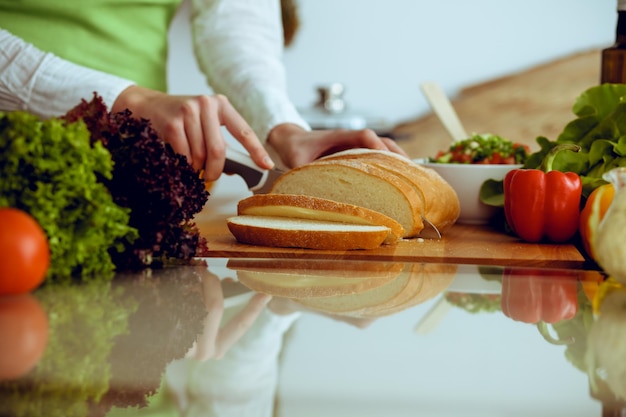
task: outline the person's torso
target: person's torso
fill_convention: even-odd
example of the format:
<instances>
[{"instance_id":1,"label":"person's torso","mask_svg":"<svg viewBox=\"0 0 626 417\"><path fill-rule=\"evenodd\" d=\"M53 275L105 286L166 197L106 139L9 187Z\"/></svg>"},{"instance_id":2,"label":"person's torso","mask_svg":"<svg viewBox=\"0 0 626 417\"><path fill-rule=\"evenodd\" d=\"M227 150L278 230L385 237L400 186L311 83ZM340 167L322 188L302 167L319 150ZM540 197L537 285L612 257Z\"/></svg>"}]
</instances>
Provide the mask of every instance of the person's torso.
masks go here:
<instances>
[{"instance_id":1,"label":"person's torso","mask_svg":"<svg viewBox=\"0 0 626 417\"><path fill-rule=\"evenodd\" d=\"M0 27L8 31L41 49L78 64L130 79L142 86L165 91L167 87L166 82L168 31L173 16L182 0L0 0Z\"/></svg>"}]
</instances>

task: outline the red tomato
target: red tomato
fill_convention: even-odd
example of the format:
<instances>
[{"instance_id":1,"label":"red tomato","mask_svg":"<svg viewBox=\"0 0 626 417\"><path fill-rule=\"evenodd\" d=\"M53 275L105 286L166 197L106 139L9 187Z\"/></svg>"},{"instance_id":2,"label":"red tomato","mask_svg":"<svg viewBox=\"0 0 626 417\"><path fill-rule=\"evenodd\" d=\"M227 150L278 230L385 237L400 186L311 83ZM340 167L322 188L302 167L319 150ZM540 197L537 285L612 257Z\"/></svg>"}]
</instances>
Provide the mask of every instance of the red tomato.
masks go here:
<instances>
[{"instance_id":1,"label":"red tomato","mask_svg":"<svg viewBox=\"0 0 626 417\"><path fill-rule=\"evenodd\" d=\"M491 164L499 164L503 163L503 159L500 153L498 152L493 152L493 153L489 162Z\"/></svg>"},{"instance_id":2,"label":"red tomato","mask_svg":"<svg viewBox=\"0 0 626 417\"><path fill-rule=\"evenodd\" d=\"M0 295L15 294L30 292L36 288L43 282L50 263L50 251L46 234L34 218L25 212L14 208L0 208Z\"/></svg>"},{"instance_id":3,"label":"red tomato","mask_svg":"<svg viewBox=\"0 0 626 417\"><path fill-rule=\"evenodd\" d=\"M18 378L30 372L41 358L47 345L49 329L48 318L40 304L30 293L17 295L0 296L0 380L9 380Z\"/></svg>"}]
</instances>

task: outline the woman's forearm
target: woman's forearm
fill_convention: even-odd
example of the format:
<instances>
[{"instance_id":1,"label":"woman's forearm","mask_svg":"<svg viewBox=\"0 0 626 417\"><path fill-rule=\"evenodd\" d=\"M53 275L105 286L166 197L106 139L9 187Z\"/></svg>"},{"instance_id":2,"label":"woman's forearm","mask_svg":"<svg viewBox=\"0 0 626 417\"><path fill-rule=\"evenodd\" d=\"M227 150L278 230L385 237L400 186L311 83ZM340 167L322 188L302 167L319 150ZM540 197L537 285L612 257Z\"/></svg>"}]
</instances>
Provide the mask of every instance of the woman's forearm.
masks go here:
<instances>
[{"instance_id":1,"label":"woman's forearm","mask_svg":"<svg viewBox=\"0 0 626 417\"><path fill-rule=\"evenodd\" d=\"M94 92L101 96L110 109L121 91L133 84L131 81L98 71L77 65L41 50L0 28L0 111L26 110L44 118L62 115L79 103L81 99L90 100Z\"/></svg>"},{"instance_id":2,"label":"woman's forearm","mask_svg":"<svg viewBox=\"0 0 626 417\"><path fill-rule=\"evenodd\" d=\"M205 74L210 85L216 92L226 95L233 104L250 124L261 140L266 140L268 134L277 124L292 123L308 129L308 125L297 112L287 93L285 69L282 61L283 43L280 4L280 0L240 0L236 1L208 0L192 0L192 23L195 51L201 69Z\"/></svg>"}]
</instances>

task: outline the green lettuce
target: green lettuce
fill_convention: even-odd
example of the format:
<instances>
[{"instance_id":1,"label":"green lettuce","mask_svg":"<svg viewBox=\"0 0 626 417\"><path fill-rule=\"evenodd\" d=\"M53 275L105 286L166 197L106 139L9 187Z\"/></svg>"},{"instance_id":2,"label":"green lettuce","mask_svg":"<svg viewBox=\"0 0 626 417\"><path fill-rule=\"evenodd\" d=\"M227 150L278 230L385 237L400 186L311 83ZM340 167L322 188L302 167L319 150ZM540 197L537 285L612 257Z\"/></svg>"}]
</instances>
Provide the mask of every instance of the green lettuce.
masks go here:
<instances>
[{"instance_id":1,"label":"green lettuce","mask_svg":"<svg viewBox=\"0 0 626 417\"><path fill-rule=\"evenodd\" d=\"M108 250L123 239L136 239L136 230L129 226L129 210L116 204L106 186L101 182L99 178L111 178L113 165L109 151L100 143L90 144L90 134L85 124L81 121L74 123L55 118L43 121L33 114L18 111L7 113L0 113L0 207L15 207L30 213L42 227L48 236L51 254L51 264L46 281L69 281L78 275L83 279L107 275L115 269Z\"/></svg>"}]
</instances>

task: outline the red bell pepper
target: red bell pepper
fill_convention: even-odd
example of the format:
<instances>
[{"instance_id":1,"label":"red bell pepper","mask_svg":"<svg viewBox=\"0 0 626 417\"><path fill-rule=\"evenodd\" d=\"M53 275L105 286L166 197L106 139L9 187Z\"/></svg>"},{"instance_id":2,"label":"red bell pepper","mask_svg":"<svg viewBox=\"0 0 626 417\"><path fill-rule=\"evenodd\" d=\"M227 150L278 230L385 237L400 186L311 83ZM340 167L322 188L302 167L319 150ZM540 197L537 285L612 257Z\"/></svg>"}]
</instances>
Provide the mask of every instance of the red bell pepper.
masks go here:
<instances>
[{"instance_id":1,"label":"red bell pepper","mask_svg":"<svg viewBox=\"0 0 626 417\"><path fill-rule=\"evenodd\" d=\"M582 193L582 182L578 174L571 172L552 171L552 163L556 154L562 150L580 151L580 147L576 145L562 144L552 149L544 159L541 169L513 169L505 177L503 185L504 189L504 205L506 220L513 232L522 239L529 242L537 242L544 239L558 243L570 240L578 231L580 212L580 204Z\"/></svg>"},{"instance_id":2,"label":"red bell pepper","mask_svg":"<svg viewBox=\"0 0 626 417\"><path fill-rule=\"evenodd\" d=\"M501 304L502 312L508 317L516 321L535 324L542 322L551 323L572 319L578 311L578 271L552 270L540 270L516 268L506 268L502 278L502 291Z\"/></svg>"}]
</instances>

